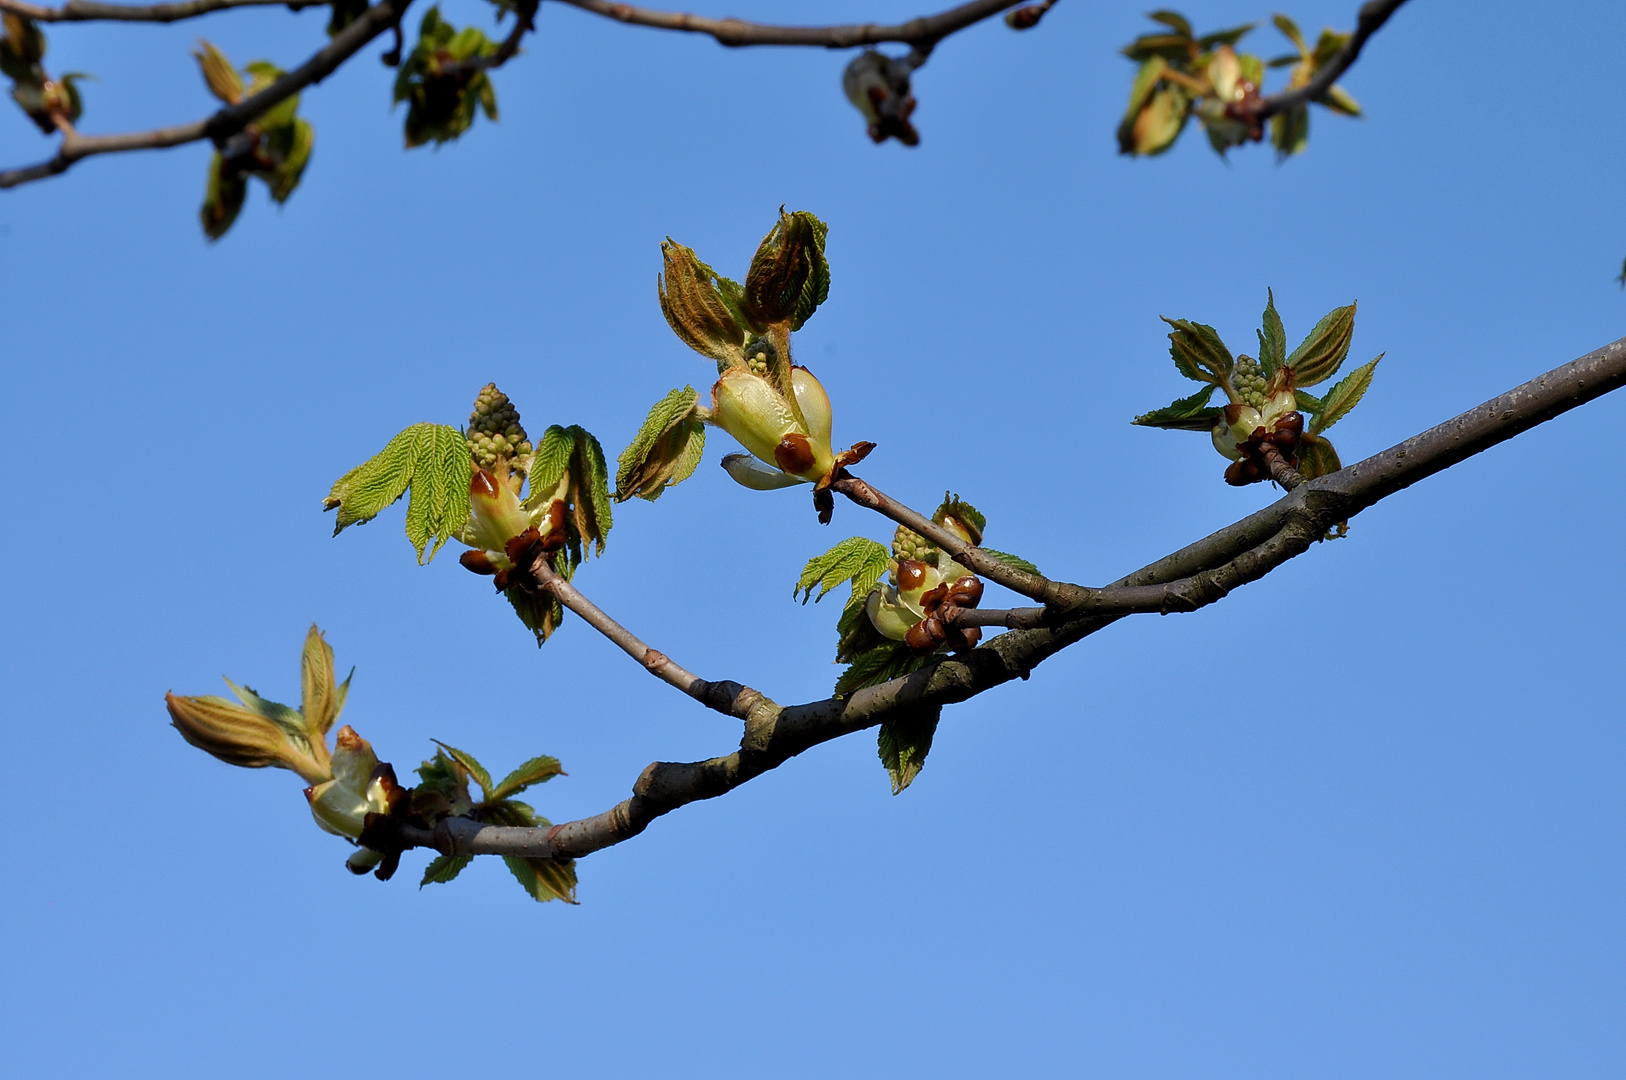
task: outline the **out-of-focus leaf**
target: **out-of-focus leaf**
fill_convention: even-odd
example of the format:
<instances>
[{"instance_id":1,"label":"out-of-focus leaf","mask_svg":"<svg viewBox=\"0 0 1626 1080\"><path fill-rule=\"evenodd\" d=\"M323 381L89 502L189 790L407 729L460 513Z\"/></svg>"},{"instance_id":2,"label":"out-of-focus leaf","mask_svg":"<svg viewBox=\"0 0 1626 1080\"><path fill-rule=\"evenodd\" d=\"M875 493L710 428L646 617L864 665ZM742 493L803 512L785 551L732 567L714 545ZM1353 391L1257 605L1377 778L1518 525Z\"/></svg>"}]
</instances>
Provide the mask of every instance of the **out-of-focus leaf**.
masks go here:
<instances>
[{"instance_id":1,"label":"out-of-focus leaf","mask_svg":"<svg viewBox=\"0 0 1626 1080\"><path fill-rule=\"evenodd\" d=\"M1310 126L1309 111L1306 107L1301 106L1275 115L1271 119L1271 142L1276 151L1278 161L1284 161L1289 157L1299 154L1307 147Z\"/></svg>"},{"instance_id":2,"label":"out-of-focus leaf","mask_svg":"<svg viewBox=\"0 0 1626 1080\"><path fill-rule=\"evenodd\" d=\"M1362 116L1362 111L1358 103L1340 86L1335 84L1323 95L1317 99L1317 103L1342 114L1354 117Z\"/></svg>"},{"instance_id":3,"label":"out-of-focus leaf","mask_svg":"<svg viewBox=\"0 0 1626 1080\"><path fill-rule=\"evenodd\" d=\"M1277 29L1292 42L1295 47L1302 53L1309 53L1308 47L1297 24L1289 17L1283 14L1275 14L1272 20Z\"/></svg>"},{"instance_id":4,"label":"out-of-focus leaf","mask_svg":"<svg viewBox=\"0 0 1626 1080\"><path fill-rule=\"evenodd\" d=\"M198 62L207 87L212 94L228 105L237 104L243 97L244 86L241 77L232 64L217 47L205 39L198 38L199 48L192 54Z\"/></svg>"},{"instance_id":5,"label":"out-of-focus leaf","mask_svg":"<svg viewBox=\"0 0 1626 1080\"><path fill-rule=\"evenodd\" d=\"M208 174L205 199L200 211L200 217L206 236L211 240L218 240L228 231L240 212L246 195L246 177L241 172L225 168L222 155L218 151L212 154Z\"/></svg>"}]
</instances>

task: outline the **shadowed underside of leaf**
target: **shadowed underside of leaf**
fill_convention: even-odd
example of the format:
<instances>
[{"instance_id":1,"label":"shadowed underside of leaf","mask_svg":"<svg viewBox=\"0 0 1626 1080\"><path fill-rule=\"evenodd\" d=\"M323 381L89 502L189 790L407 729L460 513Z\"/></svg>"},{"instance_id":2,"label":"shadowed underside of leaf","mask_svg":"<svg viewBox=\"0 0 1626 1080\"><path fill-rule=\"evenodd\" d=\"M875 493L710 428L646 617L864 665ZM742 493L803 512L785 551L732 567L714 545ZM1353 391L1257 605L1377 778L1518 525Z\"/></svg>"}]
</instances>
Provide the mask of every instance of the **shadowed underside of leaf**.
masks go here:
<instances>
[{"instance_id":1,"label":"shadowed underside of leaf","mask_svg":"<svg viewBox=\"0 0 1626 1080\"><path fill-rule=\"evenodd\" d=\"M910 713L882 724L878 736L878 752L892 782L892 793L896 795L909 786L921 770L932 743L941 713L941 705Z\"/></svg>"},{"instance_id":2,"label":"shadowed underside of leaf","mask_svg":"<svg viewBox=\"0 0 1626 1080\"><path fill-rule=\"evenodd\" d=\"M670 392L652 408L635 438L619 457L614 499L619 503L635 496L654 501L668 488L689 477L698 465L704 449L705 437L704 425L695 416L698 394L691 385Z\"/></svg>"}]
</instances>

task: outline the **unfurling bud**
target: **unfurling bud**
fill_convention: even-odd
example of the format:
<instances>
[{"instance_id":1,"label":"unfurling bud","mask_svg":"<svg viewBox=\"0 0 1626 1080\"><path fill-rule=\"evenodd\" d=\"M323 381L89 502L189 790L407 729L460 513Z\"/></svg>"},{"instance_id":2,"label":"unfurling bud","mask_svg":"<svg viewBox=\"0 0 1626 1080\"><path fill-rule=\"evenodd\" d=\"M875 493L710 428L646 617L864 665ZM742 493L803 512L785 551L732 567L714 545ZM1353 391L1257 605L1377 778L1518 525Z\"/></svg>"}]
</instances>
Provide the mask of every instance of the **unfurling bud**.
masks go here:
<instances>
[{"instance_id":1,"label":"unfurling bud","mask_svg":"<svg viewBox=\"0 0 1626 1080\"><path fill-rule=\"evenodd\" d=\"M240 705L216 696L185 697L166 693L166 704L174 727L188 743L230 764L252 768L285 767L313 784L329 777L325 747L318 750L307 737L297 711L265 701L249 690L227 681L244 704Z\"/></svg>"},{"instance_id":2,"label":"unfurling bud","mask_svg":"<svg viewBox=\"0 0 1626 1080\"><path fill-rule=\"evenodd\" d=\"M836 459L829 442L829 402L817 380L803 369L793 373L793 384L799 404L806 403L806 412L812 412L822 432L806 430L786 400L768 380L742 367L727 369L712 389L712 423L733 435L756 459L778 466L782 472L800 480L818 482L833 468ZM734 467L729 472L740 480Z\"/></svg>"},{"instance_id":3,"label":"unfurling bud","mask_svg":"<svg viewBox=\"0 0 1626 1080\"><path fill-rule=\"evenodd\" d=\"M792 331L799 329L828 294L829 276L823 250L827 228L819 219L804 210L786 214L781 208L780 219L764 238L752 260L744 286L742 309L749 318L761 325L768 326L788 322Z\"/></svg>"},{"instance_id":4,"label":"unfurling bud","mask_svg":"<svg viewBox=\"0 0 1626 1080\"><path fill-rule=\"evenodd\" d=\"M676 335L694 350L719 362L719 370L745 362L743 348L748 332L738 310L738 285L719 276L707 265L699 260L694 251L668 238L662 245L665 268L664 276L658 277L658 294L662 311Z\"/></svg>"},{"instance_id":5,"label":"unfurling bud","mask_svg":"<svg viewBox=\"0 0 1626 1080\"><path fill-rule=\"evenodd\" d=\"M230 62L218 48L208 41L200 38L198 42L200 48L192 54L198 62L208 89L220 100L229 105L236 105L243 98L243 85L241 77Z\"/></svg>"},{"instance_id":6,"label":"unfurling bud","mask_svg":"<svg viewBox=\"0 0 1626 1080\"><path fill-rule=\"evenodd\" d=\"M473 475L470 482L470 519L462 539L472 547L501 552L509 539L525 531L532 524L518 497L507 484L501 483L489 470L479 469Z\"/></svg>"}]
</instances>

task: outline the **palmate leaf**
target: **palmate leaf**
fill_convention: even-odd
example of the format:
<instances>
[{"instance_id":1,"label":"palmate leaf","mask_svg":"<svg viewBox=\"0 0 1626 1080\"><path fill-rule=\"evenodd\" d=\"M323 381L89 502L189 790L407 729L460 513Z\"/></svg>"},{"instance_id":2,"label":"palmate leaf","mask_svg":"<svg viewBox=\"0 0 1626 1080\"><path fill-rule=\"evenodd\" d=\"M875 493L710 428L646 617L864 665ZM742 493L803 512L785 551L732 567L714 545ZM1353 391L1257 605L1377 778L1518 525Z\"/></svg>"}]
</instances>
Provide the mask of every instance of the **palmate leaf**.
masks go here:
<instances>
[{"instance_id":1,"label":"palmate leaf","mask_svg":"<svg viewBox=\"0 0 1626 1080\"><path fill-rule=\"evenodd\" d=\"M705 442L705 427L696 416L698 394L691 385L671 391L653 406L633 442L619 455L614 500L622 503L635 495L652 502L668 488L691 476L701 459Z\"/></svg>"},{"instance_id":2,"label":"palmate leaf","mask_svg":"<svg viewBox=\"0 0 1626 1080\"><path fill-rule=\"evenodd\" d=\"M886 547L867 538L852 537L842 541L824 553L814 557L806 563L792 595L801 595L804 604L810 599L820 600L843 582L851 583L853 600L862 603L886 569L891 556ZM817 597L813 597L814 586L821 587Z\"/></svg>"},{"instance_id":3,"label":"palmate leaf","mask_svg":"<svg viewBox=\"0 0 1626 1080\"><path fill-rule=\"evenodd\" d=\"M1216 407L1209 407L1208 402L1216 387L1210 384L1193 395L1177 400L1168 406L1137 417L1130 422L1136 425L1179 430L1208 431L1214 427L1221 410Z\"/></svg>"},{"instance_id":4,"label":"palmate leaf","mask_svg":"<svg viewBox=\"0 0 1626 1080\"><path fill-rule=\"evenodd\" d=\"M474 472L473 461L462 433L450 426L420 423L406 429L393 438L379 454L337 479L324 502L324 509L337 509L334 536L350 525L366 523L411 490L405 530L418 555L420 565L432 559L441 544L462 530L470 515L469 484Z\"/></svg>"},{"instance_id":5,"label":"palmate leaf","mask_svg":"<svg viewBox=\"0 0 1626 1080\"><path fill-rule=\"evenodd\" d=\"M916 710L881 724L878 737L878 752L891 780L892 794L896 796L909 786L922 769L933 740L941 716L941 706L933 706L925 709Z\"/></svg>"},{"instance_id":6,"label":"palmate leaf","mask_svg":"<svg viewBox=\"0 0 1626 1080\"><path fill-rule=\"evenodd\" d=\"M431 883L447 883L455 879L470 863L473 857L468 855L458 856L450 856L440 855L431 861L426 868L420 884L420 889Z\"/></svg>"},{"instance_id":7,"label":"palmate leaf","mask_svg":"<svg viewBox=\"0 0 1626 1080\"><path fill-rule=\"evenodd\" d=\"M1356 306L1353 302L1348 306L1336 308L1323 317L1287 359L1284 365L1293 371L1295 387L1311 387L1334 375L1347 356L1352 338Z\"/></svg>"},{"instance_id":8,"label":"palmate leaf","mask_svg":"<svg viewBox=\"0 0 1626 1080\"><path fill-rule=\"evenodd\" d=\"M539 499L551 497L568 472L567 507L567 529L572 566L579 564L588 546L597 555L602 555L612 523L611 501L608 486L608 472L602 448L594 436L581 427L552 425L545 432L537 447L530 468L530 489L526 501L527 508L534 507Z\"/></svg>"},{"instance_id":9,"label":"palmate leaf","mask_svg":"<svg viewBox=\"0 0 1626 1080\"><path fill-rule=\"evenodd\" d=\"M560 762L554 757L543 755L528 760L510 773L492 790L490 800L502 800L519 793L536 784L544 782L558 775L564 775Z\"/></svg>"},{"instance_id":10,"label":"palmate leaf","mask_svg":"<svg viewBox=\"0 0 1626 1080\"><path fill-rule=\"evenodd\" d=\"M1171 356L1181 374L1195 381L1219 385L1229 377L1236 361L1212 327L1182 319L1163 318L1173 329L1169 335Z\"/></svg>"},{"instance_id":11,"label":"palmate leaf","mask_svg":"<svg viewBox=\"0 0 1626 1080\"><path fill-rule=\"evenodd\" d=\"M1310 434L1318 434L1329 428L1350 411L1362 398L1370 385L1377 365L1382 358L1382 354L1371 362L1358 368L1332 387L1322 400L1322 409L1309 427Z\"/></svg>"},{"instance_id":12,"label":"palmate leaf","mask_svg":"<svg viewBox=\"0 0 1626 1080\"><path fill-rule=\"evenodd\" d=\"M493 801L493 786L490 774L472 755L437 740L433 740L449 756L465 769L481 788L484 800L488 802Z\"/></svg>"}]
</instances>

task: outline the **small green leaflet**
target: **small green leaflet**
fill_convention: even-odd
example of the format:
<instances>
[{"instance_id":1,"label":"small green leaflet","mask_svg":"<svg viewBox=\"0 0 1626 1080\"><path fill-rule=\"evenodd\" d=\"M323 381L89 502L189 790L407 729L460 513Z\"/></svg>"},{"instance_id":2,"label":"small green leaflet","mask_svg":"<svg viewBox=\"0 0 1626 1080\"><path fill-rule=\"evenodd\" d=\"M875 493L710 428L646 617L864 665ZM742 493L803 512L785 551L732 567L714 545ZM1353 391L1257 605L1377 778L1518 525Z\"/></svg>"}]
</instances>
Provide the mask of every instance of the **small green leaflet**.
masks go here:
<instances>
[{"instance_id":1,"label":"small green leaflet","mask_svg":"<svg viewBox=\"0 0 1626 1080\"><path fill-rule=\"evenodd\" d=\"M545 431L532 460L526 505L529 509L540 499L552 496L561 480L569 475L566 497L569 509L571 565L580 564L586 547L592 547L594 555L602 555L612 523L607 467L601 446L593 435L579 426L561 427L553 424Z\"/></svg>"},{"instance_id":2,"label":"small green leaflet","mask_svg":"<svg viewBox=\"0 0 1626 1080\"><path fill-rule=\"evenodd\" d=\"M440 855L431 861L426 868L420 884L420 889L431 883L450 883L472 860L473 856L450 856Z\"/></svg>"},{"instance_id":3,"label":"small green leaflet","mask_svg":"<svg viewBox=\"0 0 1626 1080\"><path fill-rule=\"evenodd\" d=\"M922 769L940 719L941 706L933 706L926 709L912 711L881 725L878 737L878 754L891 779L892 793L895 797L909 786Z\"/></svg>"},{"instance_id":4,"label":"small green leaflet","mask_svg":"<svg viewBox=\"0 0 1626 1080\"><path fill-rule=\"evenodd\" d=\"M529 895L539 902L559 899L571 904L576 904L577 877L574 860L561 860L505 856L502 860Z\"/></svg>"},{"instance_id":5,"label":"small green leaflet","mask_svg":"<svg viewBox=\"0 0 1626 1080\"><path fill-rule=\"evenodd\" d=\"M1274 306L1273 291L1267 288L1267 306L1263 313L1261 329L1257 332L1260 350L1259 362L1267 380L1285 363L1285 331L1278 312Z\"/></svg>"},{"instance_id":6,"label":"small green leaflet","mask_svg":"<svg viewBox=\"0 0 1626 1080\"><path fill-rule=\"evenodd\" d=\"M260 697L252 688L238 685L228 678L223 679L244 707L274 723L295 748L308 755L311 751L311 743L304 715L300 710ZM210 695L200 700L226 701Z\"/></svg>"},{"instance_id":7,"label":"small green leaflet","mask_svg":"<svg viewBox=\"0 0 1626 1080\"><path fill-rule=\"evenodd\" d=\"M1308 430L1313 434L1317 434L1329 428L1351 410L1362 398L1370 385L1377 365L1382 358L1381 354L1376 359L1352 372L1332 387L1323 398L1323 411L1316 417Z\"/></svg>"},{"instance_id":8,"label":"small green leaflet","mask_svg":"<svg viewBox=\"0 0 1626 1080\"><path fill-rule=\"evenodd\" d=\"M799 330L823 302L827 299L830 285L830 271L824 251L828 227L826 223L807 211L797 211L795 215L806 219L810 224L814 241L807 247L807 256L810 264L808 276L803 285L791 323L791 331Z\"/></svg>"},{"instance_id":9,"label":"small green leaflet","mask_svg":"<svg viewBox=\"0 0 1626 1080\"><path fill-rule=\"evenodd\" d=\"M1299 411L1312 414L1320 413L1324 408L1323 400L1304 390L1295 390L1295 402Z\"/></svg>"},{"instance_id":10,"label":"small green leaflet","mask_svg":"<svg viewBox=\"0 0 1626 1080\"><path fill-rule=\"evenodd\" d=\"M536 784L544 782L555 776L564 775L560 762L554 757L544 755L530 759L514 770L497 785L489 797L493 801L502 800L519 793Z\"/></svg>"},{"instance_id":11,"label":"small green leaflet","mask_svg":"<svg viewBox=\"0 0 1626 1080\"><path fill-rule=\"evenodd\" d=\"M807 561L792 596L802 595L804 605L810 598L819 600L842 583L851 582L852 596L859 603L865 598L885 571L891 555L884 546L867 538L852 537L840 542L826 552ZM821 587L817 598L812 596L815 585Z\"/></svg>"},{"instance_id":12,"label":"small green leaflet","mask_svg":"<svg viewBox=\"0 0 1626 1080\"><path fill-rule=\"evenodd\" d=\"M480 787L485 801L493 801L493 785L489 772L471 755L437 740L433 740L447 754L465 768Z\"/></svg>"},{"instance_id":13,"label":"small green leaflet","mask_svg":"<svg viewBox=\"0 0 1626 1080\"><path fill-rule=\"evenodd\" d=\"M985 555L999 562L1038 576L1040 572L1034 564L1018 556L982 546L979 550Z\"/></svg>"},{"instance_id":14,"label":"small green leaflet","mask_svg":"<svg viewBox=\"0 0 1626 1080\"><path fill-rule=\"evenodd\" d=\"M1216 388L1212 383L1191 396L1177 400L1168 406L1137 417L1131 422L1136 425L1172 429L1208 431L1214 427L1221 410L1215 407L1208 407L1208 401Z\"/></svg>"},{"instance_id":15,"label":"small green leaflet","mask_svg":"<svg viewBox=\"0 0 1626 1080\"><path fill-rule=\"evenodd\" d=\"M691 385L671 391L652 408L635 438L619 457L614 500L621 503L636 495L649 501L657 500L665 489L687 479L699 464L705 444L705 425L695 416L698 394Z\"/></svg>"},{"instance_id":16,"label":"small green leaflet","mask_svg":"<svg viewBox=\"0 0 1626 1080\"><path fill-rule=\"evenodd\" d=\"M350 525L368 522L410 490L411 494L406 517L406 531L422 565L431 559L445 541L461 531L470 517L469 486L475 468L462 432L449 426L422 423L413 425L396 435L379 454L336 480L324 502L324 509L337 509L334 536Z\"/></svg>"},{"instance_id":17,"label":"small green leaflet","mask_svg":"<svg viewBox=\"0 0 1626 1080\"><path fill-rule=\"evenodd\" d=\"M1342 467L1339 458L1330 441L1317 435L1307 433L1301 438L1298 449L1299 472L1308 479L1313 479L1339 471Z\"/></svg>"},{"instance_id":18,"label":"small green leaflet","mask_svg":"<svg viewBox=\"0 0 1626 1080\"><path fill-rule=\"evenodd\" d=\"M1212 327L1182 319L1163 318L1173 329L1169 335L1171 355L1180 373L1195 381L1219 385L1229 377L1234 366L1234 358Z\"/></svg>"},{"instance_id":19,"label":"small green leaflet","mask_svg":"<svg viewBox=\"0 0 1626 1080\"><path fill-rule=\"evenodd\" d=\"M1286 366L1293 371L1295 387L1310 387L1334 375L1347 356L1352 336L1356 305L1352 304L1345 307L1336 308L1321 319L1315 327L1286 360Z\"/></svg>"},{"instance_id":20,"label":"small green leaflet","mask_svg":"<svg viewBox=\"0 0 1626 1080\"><path fill-rule=\"evenodd\" d=\"M1277 29L1292 42L1301 53L1308 53L1309 50L1296 23L1290 18L1283 14L1275 14L1273 18L1273 22Z\"/></svg>"}]
</instances>

